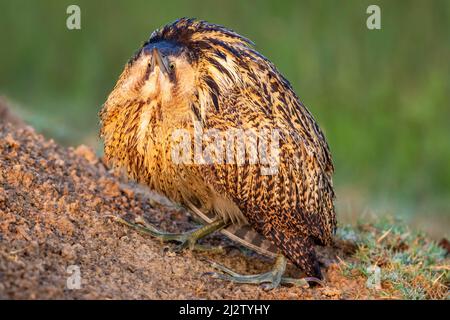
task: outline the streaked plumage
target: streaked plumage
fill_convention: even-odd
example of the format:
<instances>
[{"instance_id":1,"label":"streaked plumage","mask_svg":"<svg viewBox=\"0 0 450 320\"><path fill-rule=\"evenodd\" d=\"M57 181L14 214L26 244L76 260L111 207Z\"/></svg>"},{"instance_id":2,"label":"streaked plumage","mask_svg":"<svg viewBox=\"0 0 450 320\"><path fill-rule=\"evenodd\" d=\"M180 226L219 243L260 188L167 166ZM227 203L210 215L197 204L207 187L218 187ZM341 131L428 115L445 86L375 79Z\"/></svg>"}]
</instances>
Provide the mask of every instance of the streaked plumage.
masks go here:
<instances>
[{"instance_id":1,"label":"streaked plumage","mask_svg":"<svg viewBox=\"0 0 450 320\"><path fill-rule=\"evenodd\" d=\"M294 263L309 275L322 277L314 252L314 244L329 245L336 225L333 201L334 195L332 183L333 165L328 145L320 128L308 110L301 103L289 83L269 60L255 50L251 41L224 27L192 19L181 19L154 32L150 38L127 64L116 86L105 103L101 112L101 135L104 139L106 156L115 166L124 170L132 178L192 209L204 220L210 222L216 215L234 223L224 232L234 239L270 256L277 248ZM183 128L193 133L195 123L200 123L204 130L214 128L222 132L232 128L241 129L276 130L280 131L280 162L277 175L261 175L261 164L250 164L247 158L244 165L222 163L206 164L175 164L171 156L174 130ZM162 73L155 74L150 70L151 50L158 49L170 64L169 76L162 78Z\"/></svg>"}]
</instances>

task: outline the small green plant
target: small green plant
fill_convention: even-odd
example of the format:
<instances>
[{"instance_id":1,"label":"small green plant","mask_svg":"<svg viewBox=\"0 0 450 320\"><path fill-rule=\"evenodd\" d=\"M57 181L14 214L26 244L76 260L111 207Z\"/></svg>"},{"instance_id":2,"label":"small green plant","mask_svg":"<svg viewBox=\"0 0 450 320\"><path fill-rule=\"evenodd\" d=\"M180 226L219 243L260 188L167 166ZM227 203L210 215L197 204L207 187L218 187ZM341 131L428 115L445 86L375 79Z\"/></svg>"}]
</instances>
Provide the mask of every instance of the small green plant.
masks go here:
<instances>
[{"instance_id":1,"label":"small green plant","mask_svg":"<svg viewBox=\"0 0 450 320\"><path fill-rule=\"evenodd\" d=\"M374 297L379 296L386 298L417 299L449 299L449 280L450 260L446 251L433 241L427 238L423 233L411 230L400 221L390 217L384 217L370 223L359 221L355 227L345 226L338 229L337 236L343 240L355 242L357 248L350 260L342 269L343 275L347 277L353 277L357 274L370 279L369 267L375 266L380 268L380 285L379 290L371 288Z\"/></svg>"}]
</instances>

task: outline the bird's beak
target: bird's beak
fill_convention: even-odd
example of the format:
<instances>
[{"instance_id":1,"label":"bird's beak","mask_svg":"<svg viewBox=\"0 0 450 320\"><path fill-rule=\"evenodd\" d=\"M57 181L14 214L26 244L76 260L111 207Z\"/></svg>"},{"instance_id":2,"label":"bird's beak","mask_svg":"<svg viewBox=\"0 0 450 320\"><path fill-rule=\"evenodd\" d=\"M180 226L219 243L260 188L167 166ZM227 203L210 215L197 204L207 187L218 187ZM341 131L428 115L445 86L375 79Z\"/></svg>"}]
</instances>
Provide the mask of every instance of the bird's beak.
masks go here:
<instances>
[{"instance_id":1,"label":"bird's beak","mask_svg":"<svg viewBox=\"0 0 450 320\"><path fill-rule=\"evenodd\" d=\"M152 51L152 57L151 70L149 71L153 72L153 71L156 66L158 66L160 70L164 75L168 75L169 73L167 64L165 60L161 55L160 51L156 48L153 48Z\"/></svg>"}]
</instances>

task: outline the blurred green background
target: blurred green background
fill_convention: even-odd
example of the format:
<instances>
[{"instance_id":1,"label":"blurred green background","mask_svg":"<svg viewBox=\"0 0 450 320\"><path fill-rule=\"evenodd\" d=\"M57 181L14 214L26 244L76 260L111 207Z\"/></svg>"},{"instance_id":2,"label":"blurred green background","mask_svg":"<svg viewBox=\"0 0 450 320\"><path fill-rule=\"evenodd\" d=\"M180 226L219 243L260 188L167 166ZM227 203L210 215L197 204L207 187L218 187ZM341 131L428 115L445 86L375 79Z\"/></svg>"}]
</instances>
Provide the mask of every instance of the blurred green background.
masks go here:
<instances>
[{"instance_id":1,"label":"blurred green background","mask_svg":"<svg viewBox=\"0 0 450 320\"><path fill-rule=\"evenodd\" d=\"M66 145L89 144L101 153L101 144L97 137L98 127L97 113L116 81L126 61L155 28L184 16L199 18L226 26L252 39L260 52L267 56L291 82L297 93L315 116L325 132L333 153L335 163L338 213L341 221L350 221L373 213L397 215L438 237L449 234L450 222L450 1L377 1L373 0L319 1L125 1L56 1L0 0L0 93L11 101L16 112L41 132ZM366 26L366 9L371 3L381 6L382 30L368 30ZM81 6L81 30L67 30L66 25L66 9L71 3Z\"/></svg>"}]
</instances>

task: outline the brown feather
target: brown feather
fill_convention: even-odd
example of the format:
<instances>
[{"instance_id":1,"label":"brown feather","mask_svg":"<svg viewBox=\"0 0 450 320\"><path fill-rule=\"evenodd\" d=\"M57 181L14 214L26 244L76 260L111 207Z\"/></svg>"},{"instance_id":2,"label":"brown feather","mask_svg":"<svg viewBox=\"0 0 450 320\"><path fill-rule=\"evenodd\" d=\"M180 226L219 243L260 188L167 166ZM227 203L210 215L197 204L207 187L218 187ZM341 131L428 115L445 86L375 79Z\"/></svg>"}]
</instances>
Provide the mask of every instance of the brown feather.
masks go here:
<instances>
[{"instance_id":1,"label":"brown feather","mask_svg":"<svg viewBox=\"0 0 450 320\"><path fill-rule=\"evenodd\" d=\"M310 275L320 276L313 244L329 245L336 225L332 176L334 170L328 145L323 133L309 111L299 100L289 83L271 62L253 48L251 41L224 27L192 19L181 19L154 32L142 48L170 42L180 49L171 58L178 64L174 82L160 82L167 87L155 93L147 78L147 62L144 49L140 49L127 65L117 84L100 112L102 127L101 134L105 142L105 155L115 166L125 169L129 176L176 201L204 213L203 220L207 221L214 214L237 225L223 231L251 248L269 248L268 239L294 263ZM258 142L267 137L267 132L279 132L279 166L276 174L264 175L261 170L264 165L253 161L249 152L245 152L245 163L226 163L221 159L211 164L188 163L176 165L170 155L174 146L173 131L179 129L184 129L193 134L196 124L204 130L217 129L221 137L228 130L256 130ZM240 225L250 226L259 236L254 237L257 247L249 242ZM273 255L273 245L271 250L260 250L268 255ZM251 134L244 139L252 139Z\"/></svg>"}]
</instances>

